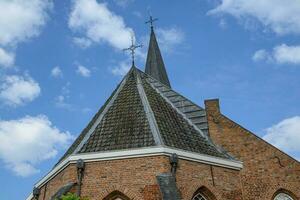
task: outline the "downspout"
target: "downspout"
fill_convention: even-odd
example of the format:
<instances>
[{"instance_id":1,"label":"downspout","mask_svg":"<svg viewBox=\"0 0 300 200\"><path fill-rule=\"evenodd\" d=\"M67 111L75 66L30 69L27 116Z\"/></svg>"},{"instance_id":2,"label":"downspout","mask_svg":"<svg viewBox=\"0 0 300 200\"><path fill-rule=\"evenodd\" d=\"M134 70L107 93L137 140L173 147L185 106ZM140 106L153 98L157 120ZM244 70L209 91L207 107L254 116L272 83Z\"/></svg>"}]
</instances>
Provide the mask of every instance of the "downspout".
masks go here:
<instances>
[{"instance_id":1,"label":"downspout","mask_svg":"<svg viewBox=\"0 0 300 200\"><path fill-rule=\"evenodd\" d=\"M178 155L174 153L169 157L169 159L171 167L171 172L172 174L175 178L176 181L176 173L178 165Z\"/></svg>"},{"instance_id":2,"label":"downspout","mask_svg":"<svg viewBox=\"0 0 300 200\"><path fill-rule=\"evenodd\" d=\"M77 170L77 196L80 197L81 193L81 189L82 181L84 173L85 165L84 161L81 159L80 159L76 161L78 162L76 164Z\"/></svg>"}]
</instances>

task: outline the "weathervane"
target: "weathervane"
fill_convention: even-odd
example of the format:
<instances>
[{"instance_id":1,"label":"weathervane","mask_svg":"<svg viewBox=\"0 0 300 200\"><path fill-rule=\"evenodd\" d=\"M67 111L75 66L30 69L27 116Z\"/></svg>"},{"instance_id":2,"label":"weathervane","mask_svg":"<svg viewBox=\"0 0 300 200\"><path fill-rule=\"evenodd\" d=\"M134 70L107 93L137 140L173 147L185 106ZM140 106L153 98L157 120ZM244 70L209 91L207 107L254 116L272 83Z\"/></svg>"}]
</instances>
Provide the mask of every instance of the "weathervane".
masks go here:
<instances>
[{"instance_id":1,"label":"weathervane","mask_svg":"<svg viewBox=\"0 0 300 200\"><path fill-rule=\"evenodd\" d=\"M157 21L159 19L157 18L153 18L150 14L150 19L144 23L146 23L146 24L150 23L150 26L152 30L153 28L153 22Z\"/></svg>"},{"instance_id":2,"label":"weathervane","mask_svg":"<svg viewBox=\"0 0 300 200\"><path fill-rule=\"evenodd\" d=\"M131 46L128 48L123 49L123 51L130 51L132 59L132 66L134 66L134 59L135 53L135 49L140 48L143 46L141 45L136 45L134 41L134 37L135 36L131 35Z\"/></svg>"}]
</instances>

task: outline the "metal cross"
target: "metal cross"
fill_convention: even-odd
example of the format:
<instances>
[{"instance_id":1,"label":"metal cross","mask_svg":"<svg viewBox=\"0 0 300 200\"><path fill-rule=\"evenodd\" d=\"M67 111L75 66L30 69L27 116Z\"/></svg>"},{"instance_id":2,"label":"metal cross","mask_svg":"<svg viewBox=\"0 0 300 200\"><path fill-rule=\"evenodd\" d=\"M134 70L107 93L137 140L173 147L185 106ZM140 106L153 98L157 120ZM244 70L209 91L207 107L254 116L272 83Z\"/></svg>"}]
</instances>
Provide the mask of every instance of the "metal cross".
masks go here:
<instances>
[{"instance_id":1,"label":"metal cross","mask_svg":"<svg viewBox=\"0 0 300 200\"><path fill-rule=\"evenodd\" d=\"M150 14L150 19L144 23L146 23L146 24L150 23L150 27L153 28L153 22L158 20L158 18L153 18Z\"/></svg>"},{"instance_id":2,"label":"metal cross","mask_svg":"<svg viewBox=\"0 0 300 200\"><path fill-rule=\"evenodd\" d=\"M132 66L134 66L134 60L135 56L134 58L135 54L135 49L140 48L144 45L135 45L134 38L135 37L131 36L131 46L128 48L122 50L125 51L130 51L132 59Z\"/></svg>"}]
</instances>

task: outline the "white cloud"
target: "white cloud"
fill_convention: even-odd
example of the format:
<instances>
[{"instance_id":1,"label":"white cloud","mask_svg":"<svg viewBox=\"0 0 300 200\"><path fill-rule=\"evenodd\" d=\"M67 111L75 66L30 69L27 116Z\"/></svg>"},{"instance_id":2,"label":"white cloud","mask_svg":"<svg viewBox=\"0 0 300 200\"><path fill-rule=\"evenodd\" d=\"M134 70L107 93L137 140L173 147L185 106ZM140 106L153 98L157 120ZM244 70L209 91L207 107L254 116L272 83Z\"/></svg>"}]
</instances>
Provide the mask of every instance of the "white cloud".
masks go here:
<instances>
[{"instance_id":1,"label":"white cloud","mask_svg":"<svg viewBox=\"0 0 300 200\"><path fill-rule=\"evenodd\" d=\"M80 65L78 65L76 72L80 75L84 77L90 77L91 73L91 72L87 67Z\"/></svg>"},{"instance_id":2,"label":"white cloud","mask_svg":"<svg viewBox=\"0 0 300 200\"><path fill-rule=\"evenodd\" d=\"M10 76L6 76L4 77L0 87L0 99L3 103L8 105L11 106L18 106L32 101L37 97L39 96L41 90L38 83L34 80L28 75L22 76L12 75Z\"/></svg>"},{"instance_id":3,"label":"white cloud","mask_svg":"<svg viewBox=\"0 0 300 200\"><path fill-rule=\"evenodd\" d=\"M0 15L0 45L9 45L24 41L34 36L37 36L40 32L41 27L44 26L47 18L47 11L52 7L52 3L47 0L31 0L27 1L19 0L2 0L0 3L1 10Z\"/></svg>"},{"instance_id":4,"label":"white cloud","mask_svg":"<svg viewBox=\"0 0 300 200\"><path fill-rule=\"evenodd\" d=\"M59 66L55 66L51 71L51 76L58 78L59 78L63 77L63 73Z\"/></svg>"},{"instance_id":5,"label":"white cloud","mask_svg":"<svg viewBox=\"0 0 300 200\"><path fill-rule=\"evenodd\" d=\"M92 45L92 41L86 38L74 37L73 40L74 44L75 44L80 47L80 48L85 49L91 46Z\"/></svg>"},{"instance_id":6,"label":"white cloud","mask_svg":"<svg viewBox=\"0 0 300 200\"><path fill-rule=\"evenodd\" d=\"M265 49L261 49L257 51L256 51L253 56L252 59L255 61L260 61L268 59L269 55L269 54Z\"/></svg>"},{"instance_id":7,"label":"white cloud","mask_svg":"<svg viewBox=\"0 0 300 200\"><path fill-rule=\"evenodd\" d=\"M262 138L264 139L280 149L281 149L289 153L291 153L299 156L300 154L300 147L299 143L300 139L300 116L297 116L289 118L283 120L277 124L274 125L269 128L266 129L266 135Z\"/></svg>"},{"instance_id":8,"label":"white cloud","mask_svg":"<svg viewBox=\"0 0 300 200\"><path fill-rule=\"evenodd\" d=\"M157 33L158 41L160 46L163 50L168 52L173 51L175 46L182 43L184 40L185 36L183 31L175 27L171 27L173 28L158 28L156 32Z\"/></svg>"},{"instance_id":9,"label":"white cloud","mask_svg":"<svg viewBox=\"0 0 300 200\"><path fill-rule=\"evenodd\" d=\"M255 0L221 0L221 3L214 9L208 12L210 14L223 14L221 13L229 14L239 19L243 19L247 26L247 21L254 19L258 20L264 26L269 28L276 33L281 35L284 34L289 34L291 33L300 34L300 5L299 0L284 0L286 1L278 0L263 0L259 1Z\"/></svg>"},{"instance_id":10,"label":"white cloud","mask_svg":"<svg viewBox=\"0 0 300 200\"><path fill-rule=\"evenodd\" d=\"M300 46L287 46L285 43L274 48L273 55L275 59L278 63L287 63L296 64L300 64ZM300 5L300 2L299 3Z\"/></svg>"},{"instance_id":11,"label":"white cloud","mask_svg":"<svg viewBox=\"0 0 300 200\"><path fill-rule=\"evenodd\" d=\"M60 95L58 95L55 99L55 106L71 111L74 111L74 105L71 104L66 102L68 99L69 101L71 91L70 90L70 84L71 86L70 82L68 82L62 87Z\"/></svg>"},{"instance_id":12,"label":"white cloud","mask_svg":"<svg viewBox=\"0 0 300 200\"><path fill-rule=\"evenodd\" d=\"M267 50L262 49L255 52L252 58L255 61L262 61L262 60L275 62L279 64L300 64L300 46L289 46L285 44L281 44L273 48L272 52L268 52Z\"/></svg>"},{"instance_id":13,"label":"white cloud","mask_svg":"<svg viewBox=\"0 0 300 200\"><path fill-rule=\"evenodd\" d=\"M69 26L71 30L79 34L84 35L80 38L85 38L91 41L96 43L100 43L104 42L107 43L113 47L119 49L127 48L130 44L130 38L132 33L132 29L126 26L122 17L110 11L105 3L99 3L95 0L73 0L72 10L69 19Z\"/></svg>"},{"instance_id":14,"label":"white cloud","mask_svg":"<svg viewBox=\"0 0 300 200\"><path fill-rule=\"evenodd\" d=\"M131 66L131 62L128 60L123 61L119 62L117 66L113 67L111 70L112 74L118 76L124 76L129 70Z\"/></svg>"},{"instance_id":15,"label":"white cloud","mask_svg":"<svg viewBox=\"0 0 300 200\"><path fill-rule=\"evenodd\" d=\"M60 95L56 97L55 100L55 105L60 108L63 108L68 110L72 110L73 108L74 107L70 104L65 102L66 98L65 96L61 95Z\"/></svg>"},{"instance_id":16,"label":"white cloud","mask_svg":"<svg viewBox=\"0 0 300 200\"><path fill-rule=\"evenodd\" d=\"M17 175L25 177L39 172L36 165L45 160L47 160L55 157L60 149L61 148L66 146L73 139L69 132L62 132L51 123L47 117L43 115L33 117L28 116L15 120L0 120L0 159L5 163L6 167Z\"/></svg>"},{"instance_id":17,"label":"white cloud","mask_svg":"<svg viewBox=\"0 0 300 200\"><path fill-rule=\"evenodd\" d=\"M121 7L126 8L129 4L134 2L134 0L114 0L114 1L116 4L117 5Z\"/></svg>"},{"instance_id":18,"label":"white cloud","mask_svg":"<svg viewBox=\"0 0 300 200\"><path fill-rule=\"evenodd\" d=\"M11 67L14 63L14 61L15 55L12 53L7 52L5 49L1 48L0 49L0 66L9 67Z\"/></svg>"},{"instance_id":19,"label":"white cloud","mask_svg":"<svg viewBox=\"0 0 300 200\"><path fill-rule=\"evenodd\" d=\"M33 37L38 36L42 28L45 24L48 18L47 13L52 7L52 1L48 0L0 0L0 6L1 10L0 15L0 64L6 67L11 66L14 64L15 57L14 53L7 53L8 49L15 49L18 43L23 42Z\"/></svg>"}]
</instances>

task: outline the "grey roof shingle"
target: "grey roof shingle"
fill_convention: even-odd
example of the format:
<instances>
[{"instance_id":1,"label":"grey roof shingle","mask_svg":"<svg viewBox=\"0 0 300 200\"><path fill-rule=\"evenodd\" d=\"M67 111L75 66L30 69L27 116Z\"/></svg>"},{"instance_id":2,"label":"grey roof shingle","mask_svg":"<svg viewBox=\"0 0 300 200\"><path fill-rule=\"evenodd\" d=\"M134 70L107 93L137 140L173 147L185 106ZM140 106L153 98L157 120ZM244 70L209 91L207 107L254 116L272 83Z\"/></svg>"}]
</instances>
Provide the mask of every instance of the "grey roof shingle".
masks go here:
<instances>
[{"instance_id":1,"label":"grey roof shingle","mask_svg":"<svg viewBox=\"0 0 300 200\"><path fill-rule=\"evenodd\" d=\"M104 116L102 120L98 125L87 141L79 151L81 153L114 150L135 148L142 147L154 146L155 144L145 112L138 92L137 85L136 73L132 70L129 75L127 80L122 89L119 93L113 104Z\"/></svg>"},{"instance_id":2,"label":"grey roof shingle","mask_svg":"<svg viewBox=\"0 0 300 200\"><path fill-rule=\"evenodd\" d=\"M203 130L207 131L207 122L205 110L185 98L166 86L160 87L159 82L150 76L133 67L126 76L102 108L98 112L86 128L82 132L65 154L60 161L72 154L95 152L112 151L163 145L174 148L201 154L206 154L212 156L231 159L232 158L215 146ZM153 114L158 133L154 133L150 126L150 121L153 120L145 110L145 100ZM186 103L178 104L170 99L173 96L179 96ZM203 129L199 128L193 122L193 118L198 118L201 123L205 125ZM155 134L159 134L159 136L162 140L162 144L155 142ZM147 97L143 99L139 90L140 86ZM187 113L181 110L182 107L186 107ZM165 88L162 90L157 88Z\"/></svg>"},{"instance_id":3,"label":"grey roof shingle","mask_svg":"<svg viewBox=\"0 0 300 200\"><path fill-rule=\"evenodd\" d=\"M211 142L207 140L207 137L201 135L197 129L192 125L169 103L147 82L146 77L143 80L143 85L151 107L153 111L162 137L166 146L168 146L188 151L220 157L226 158L227 156L218 150Z\"/></svg>"}]
</instances>

